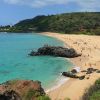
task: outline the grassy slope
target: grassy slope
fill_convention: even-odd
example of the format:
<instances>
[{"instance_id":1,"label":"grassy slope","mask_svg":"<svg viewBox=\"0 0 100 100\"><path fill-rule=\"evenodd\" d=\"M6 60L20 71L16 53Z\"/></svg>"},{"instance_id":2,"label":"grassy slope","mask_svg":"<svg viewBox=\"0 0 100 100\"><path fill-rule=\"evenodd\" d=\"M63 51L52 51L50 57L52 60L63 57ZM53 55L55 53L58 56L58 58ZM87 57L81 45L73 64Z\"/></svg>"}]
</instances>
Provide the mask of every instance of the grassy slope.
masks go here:
<instances>
[{"instance_id":1,"label":"grassy slope","mask_svg":"<svg viewBox=\"0 0 100 100\"><path fill-rule=\"evenodd\" d=\"M83 97L83 100L100 100L100 79L98 79L93 86L90 87L86 92Z\"/></svg>"}]
</instances>

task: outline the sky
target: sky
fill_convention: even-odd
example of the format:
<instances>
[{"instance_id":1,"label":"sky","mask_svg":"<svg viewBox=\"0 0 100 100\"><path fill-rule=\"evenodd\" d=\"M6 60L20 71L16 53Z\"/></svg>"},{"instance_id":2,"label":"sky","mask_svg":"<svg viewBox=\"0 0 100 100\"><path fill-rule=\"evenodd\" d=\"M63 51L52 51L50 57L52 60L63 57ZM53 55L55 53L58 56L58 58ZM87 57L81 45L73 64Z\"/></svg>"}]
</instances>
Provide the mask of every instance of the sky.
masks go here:
<instances>
[{"instance_id":1,"label":"sky","mask_svg":"<svg viewBox=\"0 0 100 100\"><path fill-rule=\"evenodd\" d=\"M25 19L32 18L38 15L47 15L56 14L72 12L100 12L100 0L0 0L0 25L8 25L8 24L12 25L20 21L21 20Z\"/></svg>"}]
</instances>

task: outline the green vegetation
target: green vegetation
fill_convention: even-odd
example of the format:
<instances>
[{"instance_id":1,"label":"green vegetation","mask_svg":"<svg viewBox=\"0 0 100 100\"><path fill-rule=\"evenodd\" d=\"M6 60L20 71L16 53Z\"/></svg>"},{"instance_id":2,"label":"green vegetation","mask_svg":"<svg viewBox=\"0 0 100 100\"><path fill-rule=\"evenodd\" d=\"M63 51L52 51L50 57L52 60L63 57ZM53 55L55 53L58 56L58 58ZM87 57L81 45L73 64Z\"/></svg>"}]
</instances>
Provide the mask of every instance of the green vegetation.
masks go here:
<instances>
[{"instance_id":1,"label":"green vegetation","mask_svg":"<svg viewBox=\"0 0 100 100\"><path fill-rule=\"evenodd\" d=\"M31 89L26 93L28 94L24 94L23 97L24 100L29 100L33 99L38 100L51 100L48 96L43 94L42 96L41 93L38 91Z\"/></svg>"},{"instance_id":2,"label":"green vegetation","mask_svg":"<svg viewBox=\"0 0 100 100\"><path fill-rule=\"evenodd\" d=\"M16 24L12 27L9 28L9 32L46 32L44 31L56 32L70 34L74 33L75 34L85 34L100 35L100 12L81 12L79 13L68 13L55 15L43 16L45 15L35 17L35 18L23 20Z\"/></svg>"},{"instance_id":3,"label":"green vegetation","mask_svg":"<svg viewBox=\"0 0 100 100\"><path fill-rule=\"evenodd\" d=\"M6 25L8 26L0 26L0 32L4 32L9 31L10 27L10 25Z\"/></svg>"},{"instance_id":4,"label":"green vegetation","mask_svg":"<svg viewBox=\"0 0 100 100\"><path fill-rule=\"evenodd\" d=\"M90 100L99 100L100 98L100 91L96 91L98 92L94 92L92 95L91 97L90 95Z\"/></svg>"},{"instance_id":5,"label":"green vegetation","mask_svg":"<svg viewBox=\"0 0 100 100\"><path fill-rule=\"evenodd\" d=\"M93 86L90 87L89 90L87 90L83 97L83 100L100 100L100 79L98 79Z\"/></svg>"},{"instance_id":6,"label":"green vegetation","mask_svg":"<svg viewBox=\"0 0 100 100\"><path fill-rule=\"evenodd\" d=\"M36 99L39 100L52 100L47 96L40 96Z\"/></svg>"},{"instance_id":7,"label":"green vegetation","mask_svg":"<svg viewBox=\"0 0 100 100\"><path fill-rule=\"evenodd\" d=\"M31 100L34 95L35 95L35 91L33 90L29 90L27 94L24 94L23 98L26 100Z\"/></svg>"}]
</instances>

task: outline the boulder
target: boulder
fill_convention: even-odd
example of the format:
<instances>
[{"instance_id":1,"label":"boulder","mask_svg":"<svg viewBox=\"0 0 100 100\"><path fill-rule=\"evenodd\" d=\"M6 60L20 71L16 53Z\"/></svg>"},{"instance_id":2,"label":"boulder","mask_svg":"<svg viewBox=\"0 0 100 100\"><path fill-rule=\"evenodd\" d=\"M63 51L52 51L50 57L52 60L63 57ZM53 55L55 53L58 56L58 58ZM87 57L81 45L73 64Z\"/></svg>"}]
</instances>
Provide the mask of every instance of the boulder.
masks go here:
<instances>
[{"instance_id":1,"label":"boulder","mask_svg":"<svg viewBox=\"0 0 100 100\"><path fill-rule=\"evenodd\" d=\"M86 72L86 74L90 74L96 71L98 71L98 69L90 68L86 69L88 70L83 70L80 72Z\"/></svg>"},{"instance_id":2,"label":"boulder","mask_svg":"<svg viewBox=\"0 0 100 100\"><path fill-rule=\"evenodd\" d=\"M80 67L76 67L74 68L70 71L74 74L75 74L80 72Z\"/></svg>"},{"instance_id":3,"label":"boulder","mask_svg":"<svg viewBox=\"0 0 100 100\"><path fill-rule=\"evenodd\" d=\"M49 55L52 56L63 57L72 58L77 57L82 55L80 54L79 54L72 48L66 48L58 46L51 46L45 45L47 46L44 46L38 49L37 52L33 51L28 55L33 56Z\"/></svg>"},{"instance_id":4,"label":"boulder","mask_svg":"<svg viewBox=\"0 0 100 100\"><path fill-rule=\"evenodd\" d=\"M75 78L79 78L77 79L83 80L85 77L85 75L79 76L76 75L71 72L63 72L62 75L66 77Z\"/></svg>"},{"instance_id":5,"label":"boulder","mask_svg":"<svg viewBox=\"0 0 100 100\"><path fill-rule=\"evenodd\" d=\"M98 70L99 69L89 68L88 67L87 72L86 74L90 74Z\"/></svg>"},{"instance_id":6,"label":"boulder","mask_svg":"<svg viewBox=\"0 0 100 100\"><path fill-rule=\"evenodd\" d=\"M77 71L76 69L72 69L71 71L74 75L75 73L76 75Z\"/></svg>"},{"instance_id":7,"label":"boulder","mask_svg":"<svg viewBox=\"0 0 100 100\"><path fill-rule=\"evenodd\" d=\"M85 78L85 75L81 76L80 75L79 79L82 80Z\"/></svg>"},{"instance_id":8,"label":"boulder","mask_svg":"<svg viewBox=\"0 0 100 100\"><path fill-rule=\"evenodd\" d=\"M0 100L22 100L18 93L14 92L16 91L10 90L8 91L6 91L2 94L0 94Z\"/></svg>"},{"instance_id":9,"label":"boulder","mask_svg":"<svg viewBox=\"0 0 100 100\"><path fill-rule=\"evenodd\" d=\"M63 72L62 75L66 77L75 78L80 78L71 72Z\"/></svg>"},{"instance_id":10,"label":"boulder","mask_svg":"<svg viewBox=\"0 0 100 100\"><path fill-rule=\"evenodd\" d=\"M45 96L46 95L43 88L41 86L41 82L37 81L34 81L30 80L32 81L26 80L11 80L13 81L8 81L0 85L0 100L38 100L36 99L40 96Z\"/></svg>"},{"instance_id":11,"label":"boulder","mask_svg":"<svg viewBox=\"0 0 100 100\"><path fill-rule=\"evenodd\" d=\"M88 67L87 72L86 74L90 74L94 72L94 69L93 68L89 68Z\"/></svg>"}]
</instances>

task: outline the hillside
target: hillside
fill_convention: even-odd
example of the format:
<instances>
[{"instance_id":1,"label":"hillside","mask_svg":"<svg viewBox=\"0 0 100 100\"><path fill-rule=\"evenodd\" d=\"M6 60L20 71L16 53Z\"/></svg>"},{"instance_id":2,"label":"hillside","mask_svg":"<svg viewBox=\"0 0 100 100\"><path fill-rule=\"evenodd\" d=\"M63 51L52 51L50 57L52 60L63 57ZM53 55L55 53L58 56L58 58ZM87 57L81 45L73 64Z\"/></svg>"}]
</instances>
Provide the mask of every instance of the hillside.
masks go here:
<instances>
[{"instance_id":1,"label":"hillside","mask_svg":"<svg viewBox=\"0 0 100 100\"><path fill-rule=\"evenodd\" d=\"M68 33L68 34L73 33L78 34L82 33L80 34L91 34L100 35L100 12L85 12L81 13L67 13L55 15L43 16L45 15L37 16L35 18L23 20L19 22L16 24L11 28L10 29L11 32L31 32L35 31L42 32L46 31L53 32Z\"/></svg>"},{"instance_id":2,"label":"hillside","mask_svg":"<svg viewBox=\"0 0 100 100\"><path fill-rule=\"evenodd\" d=\"M83 100L99 100L100 98L100 78L95 82L96 83L87 90L86 91L86 92L83 96Z\"/></svg>"}]
</instances>

